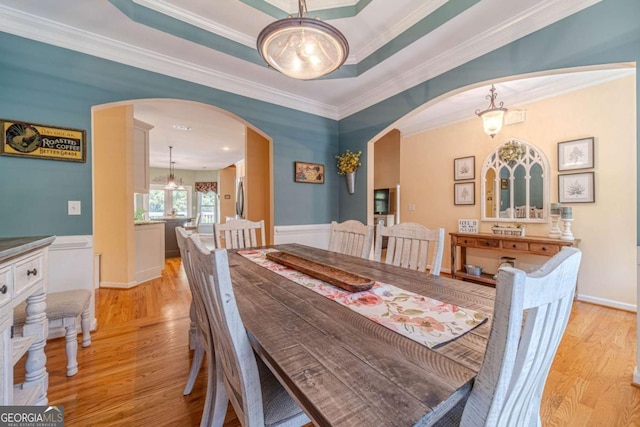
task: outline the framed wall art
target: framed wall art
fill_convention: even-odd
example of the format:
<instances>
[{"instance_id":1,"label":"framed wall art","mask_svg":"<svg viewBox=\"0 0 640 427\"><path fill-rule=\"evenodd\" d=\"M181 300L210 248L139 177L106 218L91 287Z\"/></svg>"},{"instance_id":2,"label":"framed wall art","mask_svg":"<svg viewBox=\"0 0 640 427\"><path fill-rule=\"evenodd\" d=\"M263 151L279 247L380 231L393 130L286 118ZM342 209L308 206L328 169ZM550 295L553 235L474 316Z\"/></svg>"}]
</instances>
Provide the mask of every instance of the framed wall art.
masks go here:
<instances>
[{"instance_id":1,"label":"framed wall art","mask_svg":"<svg viewBox=\"0 0 640 427\"><path fill-rule=\"evenodd\" d=\"M458 158L454 159L454 181L464 180L475 179L475 156L467 156L469 157Z\"/></svg>"},{"instance_id":2,"label":"framed wall art","mask_svg":"<svg viewBox=\"0 0 640 427\"><path fill-rule=\"evenodd\" d=\"M585 173L566 174L558 176L558 187L559 201L561 203L591 203L595 202L594 172L583 172Z\"/></svg>"},{"instance_id":3,"label":"framed wall art","mask_svg":"<svg viewBox=\"0 0 640 427\"><path fill-rule=\"evenodd\" d=\"M475 182L470 182L466 183L458 183L454 184L454 205L475 205Z\"/></svg>"},{"instance_id":4,"label":"framed wall art","mask_svg":"<svg viewBox=\"0 0 640 427\"><path fill-rule=\"evenodd\" d=\"M45 125L0 119L0 124L2 132L0 150L0 155L17 157L78 162L86 162L86 131L78 129L63 128Z\"/></svg>"},{"instance_id":5,"label":"framed wall art","mask_svg":"<svg viewBox=\"0 0 640 427\"><path fill-rule=\"evenodd\" d=\"M563 171L594 168L594 138L592 137L558 143L558 171Z\"/></svg>"},{"instance_id":6,"label":"framed wall art","mask_svg":"<svg viewBox=\"0 0 640 427\"><path fill-rule=\"evenodd\" d=\"M294 170L294 182L307 183L324 184L325 180L325 166L321 164L302 162L295 161Z\"/></svg>"}]
</instances>

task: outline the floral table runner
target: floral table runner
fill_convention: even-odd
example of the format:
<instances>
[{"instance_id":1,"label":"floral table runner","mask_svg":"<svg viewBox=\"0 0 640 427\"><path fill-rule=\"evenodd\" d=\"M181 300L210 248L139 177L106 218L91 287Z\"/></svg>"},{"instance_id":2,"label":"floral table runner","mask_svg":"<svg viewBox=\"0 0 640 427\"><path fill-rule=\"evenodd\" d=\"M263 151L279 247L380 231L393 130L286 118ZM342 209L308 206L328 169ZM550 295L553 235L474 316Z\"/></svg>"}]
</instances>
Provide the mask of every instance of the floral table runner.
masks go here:
<instances>
[{"instance_id":1,"label":"floral table runner","mask_svg":"<svg viewBox=\"0 0 640 427\"><path fill-rule=\"evenodd\" d=\"M485 322L487 318L484 314L398 288L394 285L376 282L370 290L364 292L352 293L267 259L265 254L277 250L273 249L239 250L240 255L282 276L332 300L402 335L430 348L435 348L459 337Z\"/></svg>"}]
</instances>

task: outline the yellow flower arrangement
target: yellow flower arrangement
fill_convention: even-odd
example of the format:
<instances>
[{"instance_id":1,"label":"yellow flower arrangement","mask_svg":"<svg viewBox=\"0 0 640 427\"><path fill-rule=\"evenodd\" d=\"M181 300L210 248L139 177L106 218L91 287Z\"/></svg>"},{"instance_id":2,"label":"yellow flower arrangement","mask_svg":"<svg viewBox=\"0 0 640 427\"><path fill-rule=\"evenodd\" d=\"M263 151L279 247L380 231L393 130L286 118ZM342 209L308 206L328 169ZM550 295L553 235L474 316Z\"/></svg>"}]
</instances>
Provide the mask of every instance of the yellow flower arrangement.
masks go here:
<instances>
[{"instance_id":1,"label":"yellow flower arrangement","mask_svg":"<svg viewBox=\"0 0 640 427\"><path fill-rule=\"evenodd\" d=\"M347 149L344 154L335 156L338 160L337 164L338 170L338 175L343 175L354 172L361 166L360 160L359 160L362 153L361 150L355 153Z\"/></svg>"}]
</instances>

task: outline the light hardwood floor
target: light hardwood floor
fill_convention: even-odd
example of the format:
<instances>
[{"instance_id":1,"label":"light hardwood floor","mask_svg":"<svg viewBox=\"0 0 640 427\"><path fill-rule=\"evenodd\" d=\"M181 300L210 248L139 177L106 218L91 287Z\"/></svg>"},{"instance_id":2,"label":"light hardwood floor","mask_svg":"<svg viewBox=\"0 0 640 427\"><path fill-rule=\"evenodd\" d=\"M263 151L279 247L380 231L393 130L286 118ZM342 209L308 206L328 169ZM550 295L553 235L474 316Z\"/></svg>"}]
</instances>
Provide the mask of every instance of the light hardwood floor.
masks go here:
<instances>
[{"instance_id":1,"label":"light hardwood floor","mask_svg":"<svg viewBox=\"0 0 640 427\"><path fill-rule=\"evenodd\" d=\"M206 382L203 368L190 397L182 395L190 364L191 353L188 349L188 337L190 292L178 257L167 261L163 277L129 290L99 289L96 294L99 329L92 336L92 346L78 350L79 373L73 377L65 377L64 338L49 341L46 348L49 374L49 403L64 406L66 426L198 426ZM635 314L578 302L574 306L570 322L553 365L545 390L541 412L543 426L640 426L640 390L630 385L635 363L636 321ZM230 408L225 423L226 427L241 425ZM16 372L18 380L22 373Z\"/></svg>"}]
</instances>

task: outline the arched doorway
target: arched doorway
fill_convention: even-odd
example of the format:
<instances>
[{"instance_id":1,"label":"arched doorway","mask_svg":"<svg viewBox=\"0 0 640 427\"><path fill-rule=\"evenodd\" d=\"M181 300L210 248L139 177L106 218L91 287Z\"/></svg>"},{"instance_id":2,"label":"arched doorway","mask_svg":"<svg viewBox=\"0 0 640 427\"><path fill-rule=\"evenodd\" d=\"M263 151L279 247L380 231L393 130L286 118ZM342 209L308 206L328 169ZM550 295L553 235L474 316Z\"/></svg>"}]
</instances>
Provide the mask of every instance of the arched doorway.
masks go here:
<instances>
[{"instance_id":1,"label":"arched doorway","mask_svg":"<svg viewBox=\"0 0 640 427\"><path fill-rule=\"evenodd\" d=\"M219 220L235 214L236 181L244 178L246 193L246 219L265 219L267 242L272 241L273 217L272 141L268 136L236 116L212 106L184 100L146 99L120 102L93 107L93 195L94 205L93 232L96 252L101 252L101 286L128 288L134 286L147 276L137 274L135 236L134 218L135 206L135 173L138 168L147 168L146 175L152 188L154 179L165 179L169 169L169 146L173 146L174 174L182 180L184 189L175 194L173 189L168 196L163 183L156 182L157 193L163 193L165 203L177 203L173 208L178 217L195 218L200 208L194 182L209 181L223 184L218 187L220 215ZM150 161L144 165L137 164L133 144L136 119L150 127L148 157ZM211 164L223 157L222 162L217 163L219 170L212 167L203 168L202 159L209 159ZM189 142L187 134L196 134L196 142ZM172 117L168 116L171 111L180 111ZM162 212L172 211L165 205ZM224 155L235 152L235 157ZM231 205L233 211L224 211ZM193 132L201 127L205 131ZM183 126L191 129L179 129Z\"/></svg>"}]
</instances>

